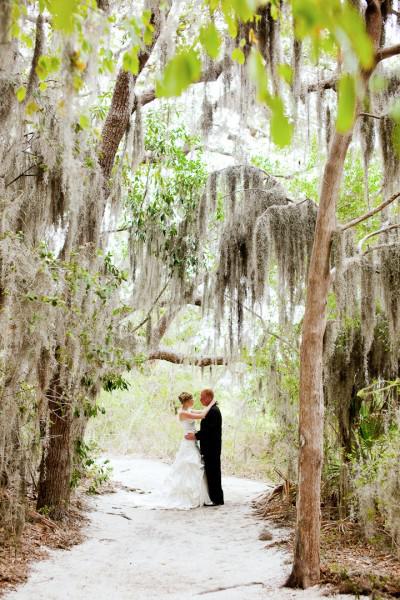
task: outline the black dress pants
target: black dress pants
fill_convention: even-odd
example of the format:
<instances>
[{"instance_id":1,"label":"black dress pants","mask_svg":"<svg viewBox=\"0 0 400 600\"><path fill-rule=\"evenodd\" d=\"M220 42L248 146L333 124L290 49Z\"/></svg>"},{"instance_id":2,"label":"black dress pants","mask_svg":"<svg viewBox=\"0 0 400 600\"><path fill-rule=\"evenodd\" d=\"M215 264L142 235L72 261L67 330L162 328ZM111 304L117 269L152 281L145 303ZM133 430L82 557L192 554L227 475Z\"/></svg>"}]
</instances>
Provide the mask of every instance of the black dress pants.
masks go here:
<instances>
[{"instance_id":1,"label":"black dress pants","mask_svg":"<svg viewBox=\"0 0 400 600\"><path fill-rule=\"evenodd\" d=\"M209 495L211 500L214 504L220 505L224 504L224 497L221 482L221 462L219 453L207 453L203 455L206 475L208 484Z\"/></svg>"}]
</instances>

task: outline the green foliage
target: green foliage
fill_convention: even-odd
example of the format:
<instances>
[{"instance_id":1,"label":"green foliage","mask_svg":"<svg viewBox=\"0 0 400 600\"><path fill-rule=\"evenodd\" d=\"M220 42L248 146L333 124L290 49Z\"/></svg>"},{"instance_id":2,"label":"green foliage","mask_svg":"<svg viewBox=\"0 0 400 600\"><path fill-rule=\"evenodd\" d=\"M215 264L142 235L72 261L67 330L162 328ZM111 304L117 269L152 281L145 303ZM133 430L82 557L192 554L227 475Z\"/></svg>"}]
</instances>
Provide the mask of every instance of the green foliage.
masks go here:
<instances>
[{"instance_id":1,"label":"green foliage","mask_svg":"<svg viewBox=\"0 0 400 600\"><path fill-rule=\"evenodd\" d=\"M139 167L129 182L129 192L125 204L125 226L129 227L132 238L144 241L149 233L158 231L163 235L164 243L160 250L170 268L175 269L194 271L197 263L196 240L186 236L186 248L176 243L179 239L179 228L181 223L194 218L198 199L206 180L206 171L203 163L201 150L197 149L198 139L188 134L184 126L171 127L167 126L167 115L158 111L150 111L147 116L145 126L145 148L153 157L152 161ZM190 156L188 151L193 147L197 147Z\"/></svg>"},{"instance_id":2,"label":"green foliage","mask_svg":"<svg viewBox=\"0 0 400 600\"><path fill-rule=\"evenodd\" d=\"M258 100L269 108L271 112L270 126L271 138L278 147L283 147L289 145L292 139L293 127L285 113L285 109L283 101L279 96L273 96L269 91L265 63L260 51L253 48L250 55L249 64L250 74L256 86L257 92Z\"/></svg>"},{"instance_id":3,"label":"green foliage","mask_svg":"<svg viewBox=\"0 0 400 600\"><path fill-rule=\"evenodd\" d=\"M70 484L72 488L76 488L82 483L84 483L88 494L97 494L101 491L101 487L110 480L112 472L112 468L109 463L108 458L102 461L98 461L99 449L97 445L93 442L87 443L79 439L75 444L74 461L72 474Z\"/></svg>"},{"instance_id":4,"label":"green foliage","mask_svg":"<svg viewBox=\"0 0 400 600\"><path fill-rule=\"evenodd\" d=\"M102 386L105 391L110 392L117 390L128 390L130 386L130 382L119 373L106 373L102 378Z\"/></svg>"},{"instance_id":5,"label":"green foliage","mask_svg":"<svg viewBox=\"0 0 400 600\"><path fill-rule=\"evenodd\" d=\"M355 81L353 77L347 73L345 73L340 77L338 92L339 97L338 106L338 110L336 126L337 131L341 133L346 133L352 126L354 121L356 102L356 98Z\"/></svg>"},{"instance_id":6,"label":"green foliage","mask_svg":"<svg viewBox=\"0 0 400 600\"><path fill-rule=\"evenodd\" d=\"M156 87L156 93L158 97L168 97L180 96L191 84L197 82L201 73L201 62L198 54L193 48L182 49L170 60L166 66L162 76L157 82Z\"/></svg>"},{"instance_id":7,"label":"green foliage","mask_svg":"<svg viewBox=\"0 0 400 600\"><path fill-rule=\"evenodd\" d=\"M201 28L199 36L200 42L210 58L215 59L218 57L220 49L221 43L221 36L213 22L210 22L209 24Z\"/></svg>"}]
</instances>

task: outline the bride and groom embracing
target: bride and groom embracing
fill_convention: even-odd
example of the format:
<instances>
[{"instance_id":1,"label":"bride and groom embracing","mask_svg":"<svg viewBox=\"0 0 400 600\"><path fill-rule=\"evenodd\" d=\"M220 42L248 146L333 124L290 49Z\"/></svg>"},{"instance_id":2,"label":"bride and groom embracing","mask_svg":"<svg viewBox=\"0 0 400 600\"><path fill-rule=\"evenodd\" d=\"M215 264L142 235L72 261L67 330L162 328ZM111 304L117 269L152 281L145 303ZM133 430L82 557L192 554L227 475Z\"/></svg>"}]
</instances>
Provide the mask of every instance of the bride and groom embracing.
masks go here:
<instances>
[{"instance_id":1,"label":"bride and groom embracing","mask_svg":"<svg viewBox=\"0 0 400 600\"><path fill-rule=\"evenodd\" d=\"M179 398L181 405L178 416L183 428L184 435L176 456L161 490L157 495L157 500L153 497L152 507L158 508L187 510L203 506L216 506L225 504L221 482L221 458L222 416L211 389L204 389L200 395L200 400L204 410L193 410L194 401L192 395L186 392L181 393ZM201 420L200 429L196 430L195 422Z\"/></svg>"}]
</instances>

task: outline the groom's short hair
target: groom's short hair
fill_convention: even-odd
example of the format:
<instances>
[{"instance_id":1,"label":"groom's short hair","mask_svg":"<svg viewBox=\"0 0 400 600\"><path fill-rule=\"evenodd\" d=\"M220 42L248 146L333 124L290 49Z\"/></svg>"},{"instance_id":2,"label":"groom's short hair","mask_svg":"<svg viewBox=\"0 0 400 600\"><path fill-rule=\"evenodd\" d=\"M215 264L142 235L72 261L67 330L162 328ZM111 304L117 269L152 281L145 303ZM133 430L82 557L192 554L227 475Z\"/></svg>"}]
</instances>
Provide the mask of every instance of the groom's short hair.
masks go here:
<instances>
[{"instance_id":1,"label":"groom's short hair","mask_svg":"<svg viewBox=\"0 0 400 600\"><path fill-rule=\"evenodd\" d=\"M211 402L214 398L214 393L212 389L208 388L202 390L202 394L208 397L210 401Z\"/></svg>"}]
</instances>

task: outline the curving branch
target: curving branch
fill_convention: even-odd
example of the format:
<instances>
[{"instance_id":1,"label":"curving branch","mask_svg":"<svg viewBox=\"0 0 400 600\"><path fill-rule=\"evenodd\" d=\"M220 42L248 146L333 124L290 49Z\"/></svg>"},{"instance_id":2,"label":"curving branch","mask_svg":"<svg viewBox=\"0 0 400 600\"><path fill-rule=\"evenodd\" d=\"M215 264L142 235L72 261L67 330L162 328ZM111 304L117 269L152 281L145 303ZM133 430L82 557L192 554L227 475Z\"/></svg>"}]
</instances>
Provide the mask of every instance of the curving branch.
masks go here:
<instances>
[{"instance_id":1,"label":"curving branch","mask_svg":"<svg viewBox=\"0 0 400 600\"><path fill-rule=\"evenodd\" d=\"M191 357L170 351L162 350L157 350L152 352L147 356L146 360L162 360L176 364L181 364L192 365L201 367L205 367L215 365L227 365L228 361L223 357L200 357L202 358Z\"/></svg>"},{"instance_id":2,"label":"curving branch","mask_svg":"<svg viewBox=\"0 0 400 600\"><path fill-rule=\"evenodd\" d=\"M368 240L371 238L386 232L396 229L400 228L400 224L392 224L392 225L385 227L370 233L360 240L357 246L357 249L359 253L361 253L363 244Z\"/></svg>"},{"instance_id":3,"label":"curving branch","mask_svg":"<svg viewBox=\"0 0 400 600\"><path fill-rule=\"evenodd\" d=\"M400 197L400 192L397 192L389 198L376 207L372 209L366 213L342 225L338 229L338 231L342 232L350 228L355 226L379 212L395 201L396 199Z\"/></svg>"},{"instance_id":4,"label":"curving branch","mask_svg":"<svg viewBox=\"0 0 400 600\"><path fill-rule=\"evenodd\" d=\"M205 83L215 81L219 78L222 73L223 69L223 61L212 65L205 69L200 76L199 80L195 83ZM132 108L132 113L135 112L138 105L143 106L148 104L152 102L156 99L156 93L155 86L135 96Z\"/></svg>"}]
</instances>

